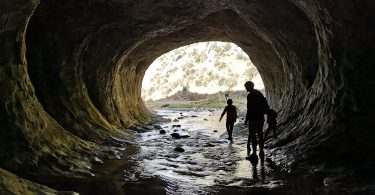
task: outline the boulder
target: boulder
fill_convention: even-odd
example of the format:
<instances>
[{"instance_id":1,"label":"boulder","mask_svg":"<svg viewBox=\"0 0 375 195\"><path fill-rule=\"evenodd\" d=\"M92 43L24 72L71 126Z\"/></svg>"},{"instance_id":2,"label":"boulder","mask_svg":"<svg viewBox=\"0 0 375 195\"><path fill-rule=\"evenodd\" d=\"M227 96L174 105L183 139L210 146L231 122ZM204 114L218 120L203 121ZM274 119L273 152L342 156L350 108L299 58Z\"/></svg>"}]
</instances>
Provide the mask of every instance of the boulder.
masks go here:
<instances>
[{"instance_id":1,"label":"boulder","mask_svg":"<svg viewBox=\"0 0 375 195\"><path fill-rule=\"evenodd\" d=\"M162 129L158 132L161 134L165 134L167 132L163 129Z\"/></svg>"},{"instance_id":2,"label":"boulder","mask_svg":"<svg viewBox=\"0 0 375 195\"><path fill-rule=\"evenodd\" d=\"M181 139L181 138L180 134L176 133L171 133L173 134L169 134L174 138L177 139Z\"/></svg>"},{"instance_id":3,"label":"boulder","mask_svg":"<svg viewBox=\"0 0 375 195\"><path fill-rule=\"evenodd\" d=\"M174 151L179 152L184 152L185 151L182 147L178 146L179 147L176 147Z\"/></svg>"}]
</instances>

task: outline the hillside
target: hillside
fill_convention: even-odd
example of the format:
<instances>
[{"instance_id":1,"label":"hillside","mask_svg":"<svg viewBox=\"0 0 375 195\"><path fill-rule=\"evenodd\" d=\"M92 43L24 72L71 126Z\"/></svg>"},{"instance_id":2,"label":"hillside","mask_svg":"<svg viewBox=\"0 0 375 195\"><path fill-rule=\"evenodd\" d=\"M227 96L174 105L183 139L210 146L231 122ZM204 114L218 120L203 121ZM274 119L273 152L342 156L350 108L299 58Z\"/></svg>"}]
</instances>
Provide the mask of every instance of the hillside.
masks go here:
<instances>
[{"instance_id":1,"label":"hillside","mask_svg":"<svg viewBox=\"0 0 375 195\"><path fill-rule=\"evenodd\" d=\"M183 90L185 91L180 91L173 95L169 97L158 100L153 101L151 100L146 102L146 104L149 109L170 108L210 108L214 109L221 108L226 105L226 99L225 94L228 94L228 98L233 100L235 105L239 108L245 108L246 102L246 98L248 93L245 91L240 91L220 92L213 94L203 94L187 91L189 90ZM264 89L260 91L264 94Z\"/></svg>"},{"instance_id":2,"label":"hillside","mask_svg":"<svg viewBox=\"0 0 375 195\"><path fill-rule=\"evenodd\" d=\"M257 88L263 88L263 84L257 70L245 52L235 44L223 42L205 42L203 43L198 43L175 49L158 58L149 68L146 73L143 82L142 93L142 97L145 101L165 98L185 89L197 93L217 93L221 91L234 91L243 90L243 83L249 80L253 80Z\"/></svg>"}]
</instances>

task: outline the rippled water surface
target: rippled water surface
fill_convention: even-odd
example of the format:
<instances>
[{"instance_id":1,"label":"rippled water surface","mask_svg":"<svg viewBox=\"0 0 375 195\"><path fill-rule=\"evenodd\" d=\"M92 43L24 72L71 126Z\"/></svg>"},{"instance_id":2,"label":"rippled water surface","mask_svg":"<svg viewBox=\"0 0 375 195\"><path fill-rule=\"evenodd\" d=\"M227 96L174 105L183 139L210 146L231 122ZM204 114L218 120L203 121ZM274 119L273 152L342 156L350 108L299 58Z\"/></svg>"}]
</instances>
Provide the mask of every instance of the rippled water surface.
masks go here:
<instances>
[{"instance_id":1,"label":"rippled water surface","mask_svg":"<svg viewBox=\"0 0 375 195\"><path fill-rule=\"evenodd\" d=\"M285 182L277 177L270 161L261 159L256 163L252 163L245 159L246 153L247 132L243 125L239 124L235 127L233 135L234 139L233 145L228 142L225 127L225 120L219 122L218 120L221 113L217 111L172 110L160 110L156 112L163 117L168 118L176 122L159 123L160 127L154 125L153 130L148 132L139 134L139 152L131 157L131 161L134 166L130 169L125 171L125 176L126 186L130 186L134 183L152 178L160 178L166 194L206 194L219 193L231 189L235 189L239 191L250 188L274 191L285 186ZM171 136L172 133L177 133L186 138L176 139ZM174 151L178 147L184 148L184 152ZM159 134L161 129L165 130L166 134Z\"/></svg>"}]
</instances>

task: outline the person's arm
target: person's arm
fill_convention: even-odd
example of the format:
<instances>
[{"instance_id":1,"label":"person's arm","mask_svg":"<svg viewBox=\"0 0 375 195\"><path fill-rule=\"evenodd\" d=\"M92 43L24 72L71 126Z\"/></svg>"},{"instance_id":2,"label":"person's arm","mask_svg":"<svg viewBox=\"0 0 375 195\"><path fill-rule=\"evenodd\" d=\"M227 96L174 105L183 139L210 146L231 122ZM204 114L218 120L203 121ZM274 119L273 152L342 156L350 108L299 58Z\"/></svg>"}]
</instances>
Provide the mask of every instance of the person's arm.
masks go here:
<instances>
[{"instance_id":1,"label":"person's arm","mask_svg":"<svg viewBox=\"0 0 375 195\"><path fill-rule=\"evenodd\" d=\"M222 114L221 115L221 116L219 120L220 122L227 111L227 107L226 106Z\"/></svg>"},{"instance_id":2,"label":"person's arm","mask_svg":"<svg viewBox=\"0 0 375 195\"><path fill-rule=\"evenodd\" d=\"M266 110L269 109L268 101L267 100L263 95L264 94L260 94L262 95L263 104L265 105Z\"/></svg>"},{"instance_id":3,"label":"person's arm","mask_svg":"<svg viewBox=\"0 0 375 195\"><path fill-rule=\"evenodd\" d=\"M248 119L248 112L246 112L246 116L245 119L244 124L247 125Z\"/></svg>"},{"instance_id":4,"label":"person's arm","mask_svg":"<svg viewBox=\"0 0 375 195\"><path fill-rule=\"evenodd\" d=\"M250 97L250 93L248 94L246 100L247 98L247 106L246 115L245 119L244 124L247 125L249 118L249 109L252 109L249 107Z\"/></svg>"}]
</instances>

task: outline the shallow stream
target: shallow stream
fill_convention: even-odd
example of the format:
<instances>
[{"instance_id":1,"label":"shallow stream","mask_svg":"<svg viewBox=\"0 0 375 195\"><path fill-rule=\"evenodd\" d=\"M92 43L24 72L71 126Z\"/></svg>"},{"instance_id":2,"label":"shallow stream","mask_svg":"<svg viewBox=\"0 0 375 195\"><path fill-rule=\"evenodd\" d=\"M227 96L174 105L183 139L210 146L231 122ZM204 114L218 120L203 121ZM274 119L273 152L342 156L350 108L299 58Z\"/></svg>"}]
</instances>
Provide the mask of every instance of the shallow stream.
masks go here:
<instances>
[{"instance_id":1,"label":"shallow stream","mask_svg":"<svg viewBox=\"0 0 375 195\"><path fill-rule=\"evenodd\" d=\"M277 178L276 170L272 168L272 161L261 159L256 163L252 163L245 159L246 155L247 131L243 124L236 124L233 135L235 141L231 144L227 139L227 134L225 128L225 119L219 122L220 111L208 110L199 111L191 110L158 110L157 114L172 121L153 126L154 130L144 133L139 134L139 152L132 157L133 167L125 172L125 187L142 180L152 179L156 177L164 181L165 189L165 194L210 194L234 190L239 191L251 188L257 191L274 191L285 186L285 182L281 178ZM184 138L177 139L171 136L172 133L177 133ZM181 148L185 151L175 151L176 148ZM165 135L159 132L165 130Z\"/></svg>"},{"instance_id":2,"label":"shallow stream","mask_svg":"<svg viewBox=\"0 0 375 195\"><path fill-rule=\"evenodd\" d=\"M63 194L71 194L72 191L87 195L112 194L198 194L309 194L343 194L328 190L324 187L322 178L314 179L307 175L289 174L280 171L271 160L266 157L271 155L265 150L266 158L251 162L246 159L247 153L246 148L248 131L241 119L235 125L233 133L233 144L228 141L225 126L225 120L218 122L221 111L209 110L197 110L187 109L185 110L157 110L155 113L169 121L145 126L149 129L143 133L135 133L137 142L125 147L121 156L117 159L108 159L92 168L92 177L55 178L43 179L41 183L63 192ZM171 133L176 133L180 136L171 137Z\"/></svg>"}]
</instances>

